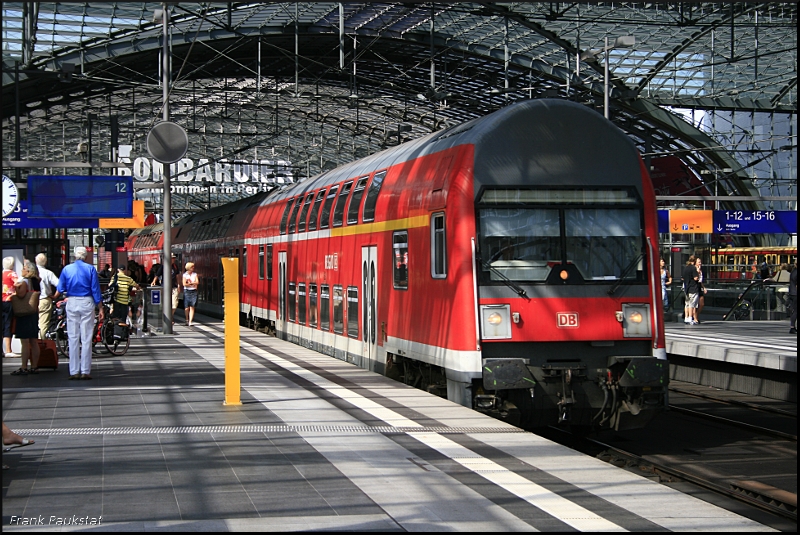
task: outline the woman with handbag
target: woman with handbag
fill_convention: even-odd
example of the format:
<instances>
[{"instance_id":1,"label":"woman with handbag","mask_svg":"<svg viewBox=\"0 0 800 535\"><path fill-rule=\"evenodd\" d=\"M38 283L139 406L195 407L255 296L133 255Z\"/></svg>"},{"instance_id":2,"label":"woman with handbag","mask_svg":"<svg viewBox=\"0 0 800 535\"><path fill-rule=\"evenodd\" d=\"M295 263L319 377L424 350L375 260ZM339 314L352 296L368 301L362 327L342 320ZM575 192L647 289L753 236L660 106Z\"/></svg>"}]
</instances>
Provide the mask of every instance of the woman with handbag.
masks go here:
<instances>
[{"instance_id":1,"label":"woman with handbag","mask_svg":"<svg viewBox=\"0 0 800 535\"><path fill-rule=\"evenodd\" d=\"M14 284L15 294L11 299L15 322L14 329L14 334L21 342L21 367L10 374L19 375L36 374L39 357L38 334L38 316L40 288L40 281L36 265L26 260L22 269L22 278ZM27 368L29 359L31 367Z\"/></svg>"}]
</instances>

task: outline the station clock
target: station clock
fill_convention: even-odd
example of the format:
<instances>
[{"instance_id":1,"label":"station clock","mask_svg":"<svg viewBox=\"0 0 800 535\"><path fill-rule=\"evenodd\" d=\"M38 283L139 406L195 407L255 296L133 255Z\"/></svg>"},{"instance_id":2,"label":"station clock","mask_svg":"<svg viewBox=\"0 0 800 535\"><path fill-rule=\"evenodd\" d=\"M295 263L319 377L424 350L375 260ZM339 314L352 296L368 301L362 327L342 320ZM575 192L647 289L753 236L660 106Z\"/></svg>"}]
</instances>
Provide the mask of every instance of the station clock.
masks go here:
<instances>
[{"instance_id":1,"label":"station clock","mask_svg":"<svg viewBox=\"0 0 800 535\"><path fill-rule=\"evenodd\" d=\"M3 217L7 217L14 212L18 204L19 196L18 188L14 182L10 177L3 175L2 180L2 199Z\"/></svg>"}]
</instances>

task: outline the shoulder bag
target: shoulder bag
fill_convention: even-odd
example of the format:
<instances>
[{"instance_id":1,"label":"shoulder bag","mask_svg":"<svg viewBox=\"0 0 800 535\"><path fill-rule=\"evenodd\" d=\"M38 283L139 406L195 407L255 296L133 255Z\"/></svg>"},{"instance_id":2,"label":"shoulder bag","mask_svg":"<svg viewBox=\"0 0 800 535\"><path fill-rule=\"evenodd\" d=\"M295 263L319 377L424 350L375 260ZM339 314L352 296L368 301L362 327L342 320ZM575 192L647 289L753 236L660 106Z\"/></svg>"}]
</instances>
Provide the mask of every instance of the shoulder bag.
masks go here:
<instances>
[{"instance_id":1,"label":"shoulder bag","mask_svg":"<svg viewBox=\"0 0 800 535\"><path fill-rule=\"evenodd\" d=\"M28 291L26 295L21 298L14 294L11 298L12 308L15 316L25 316L33 314L38 314L39 310L39 298L40 292Z\"/></svg>"}]
</instances>

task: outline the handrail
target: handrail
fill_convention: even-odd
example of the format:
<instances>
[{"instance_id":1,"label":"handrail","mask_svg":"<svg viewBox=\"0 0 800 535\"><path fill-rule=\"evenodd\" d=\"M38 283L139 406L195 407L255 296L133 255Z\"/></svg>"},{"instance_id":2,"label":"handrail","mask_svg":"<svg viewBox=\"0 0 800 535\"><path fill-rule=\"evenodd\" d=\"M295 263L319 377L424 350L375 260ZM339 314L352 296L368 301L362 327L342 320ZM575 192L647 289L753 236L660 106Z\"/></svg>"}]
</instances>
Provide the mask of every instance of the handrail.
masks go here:
<instances>
[{"instance_id":1,"label":"handrail","mask_svg":"<svg viewBox=\"0 0 800 535\"><path fill-rule=\"evenodd\" d=\"M735 302L728 312L723 315L723 321L728 321L740 319L734 312L738 309L748 309L751 314L753 310L750 304L755 300L751 297L754 292L759 290L771 288L778 288L784 286L788 286L789 283L779 282L769 279L760 279L752 281L744 291L740 294ZM770 300L768 295L766 310L769 317L770 314Z\"/></svg>"}]
</instances>

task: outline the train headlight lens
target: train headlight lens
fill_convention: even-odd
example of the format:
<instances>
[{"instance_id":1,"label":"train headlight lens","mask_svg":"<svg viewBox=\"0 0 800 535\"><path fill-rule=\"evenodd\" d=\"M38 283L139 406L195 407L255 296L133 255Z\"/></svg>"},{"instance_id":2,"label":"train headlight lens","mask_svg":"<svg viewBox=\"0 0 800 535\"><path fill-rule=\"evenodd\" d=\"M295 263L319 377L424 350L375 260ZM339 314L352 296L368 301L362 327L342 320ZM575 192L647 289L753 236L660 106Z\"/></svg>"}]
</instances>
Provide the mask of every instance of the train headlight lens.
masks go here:
<instances>
[{"instance_id":1,"label":"train headlight lens","mask_svg":"<svg viewBox=\"0 0 800 535\"><path fill-rule=\"evenodd\" d=\"M487 319L487 322L492 325L496 326L501 324L503 320L501 315L495 312L489 315Z\"/></svg>"},{"instance_id":2,"label":"train headlight lens","mask_svg":"<svg viewBox=\"0 0 800 535\"><path fill-rule=\"evenodd\" d=\"M624 337L633 337L637 338L648 337L652 336L651 325L650 305L643 303L630 303L622 305L623 319L623 331Z\"/></svg>"},{"instance_id":3,"label":"train headlight lens","mask_svg":"<svg viewBox=\"0 0 800 535\"><path fill-rule=\"evenodd\" d=\"M562 270L560 273L560 278L564 281L568 280L569 274L566 270Z\"/></svg>"},{"instance_id":4,"label":"train headlight lens","mask_svg":"<svg viewBox=\"0 0 800 535\"><path fill-rule=\"evenodd\" d=\"M480 307L481 313L481 318L482 338L485 340L500 339L511 339L511 318L510 305L506 304L504 305L483 305Z\"/></svg>"}]
</instances>

